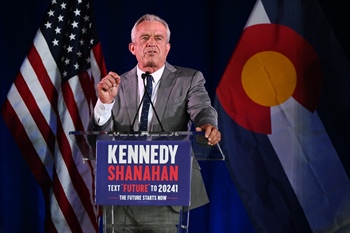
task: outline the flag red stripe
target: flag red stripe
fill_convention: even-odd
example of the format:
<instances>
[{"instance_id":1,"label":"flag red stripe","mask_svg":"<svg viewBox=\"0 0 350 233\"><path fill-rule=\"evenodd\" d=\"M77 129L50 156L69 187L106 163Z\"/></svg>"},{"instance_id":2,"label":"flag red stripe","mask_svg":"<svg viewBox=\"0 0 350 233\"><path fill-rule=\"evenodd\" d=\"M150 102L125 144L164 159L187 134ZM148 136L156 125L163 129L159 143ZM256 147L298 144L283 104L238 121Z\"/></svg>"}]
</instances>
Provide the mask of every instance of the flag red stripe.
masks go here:
<instances>
[{"instance_id":1,"label":"flag red stripe","mask_svg":"<svg viewBox=\"0 0 350 233\"><path fill-rule=\"evenodd\" d=\"M49 196L52 184L51 180L44 165L40 159L32 143L27 134L22 132L26 132L21 122L8 99L6 99L2 107L2 111L4 118L6 125L11 129L16 129L11 131L18 144L18 146L24 159L27 163L34 176L38 183L43 193L44 201L47 210L50 206L50 201ZM53 233L57 231L52 221L50 212L46 210L45 217L45 231Z\"/></svg>"},{"instance_id":2,"label":"flag red stripe","mask_svg":"<svg viewBox=\"0 0 350 233\"><path fill-rule=\"evenodd\" d=\"M82 87L87 103L89 107L89 115L91 115L93 110L92 105L93 107L97 100L97 99L94 88L94 81L92 77L91 79L89 75L86 71L79 74L79 81ZM75 128L78 130L83 130L83 128Z\"/></svg>"},{"instance_id":3,"label":"flag red stripe","mask_svg":"<svg viewBox=\"0 0 350 233\"><path fill-rule=\"evenodd\" d=\"M28 87L21 73L19 73L15 81L14 82L17 88L18 92L21 96L29 111L34 121L47 145L52 155L54 154L55 141L55 137L54 134L50 128L50 126L45 122L47 122L35 100L30 89ZM22 141L21 136L18 141Z\"/></svg>"},{"instance_id":4,"label":"flag red stripe","mask_svg":"<svg viewBox=\"0 0 350 233\"><path fill-rule=\"evenodd\" d=\"M80 115L79 114L79 110L77 105L75 101L74 100L74 95L70 86L68 82L67 82L62 85L62 90L64 101L71 117L72 118L72 122L74 125L74 129L78 131L83 130L84 130L84 127L81 121Z\"/></svg>"},{"instance_id":5,"label":"flag red stripe","mask_svg":"<svg viewBox=\"0 0 350 233\"><path fill-rule=\"evenodd\" d=\"M107 75L107 72L105 63L102 51L101 43L97 43L92 49L94 56L96 61L99 66L100 71L101 73L101 77L103 77Z\"/></svg>"},{"instance_id":6,"label":"flag red stripe","mask_svg":"<svg viewBox=\"0 0 350 233\"><path fill-rule=\"evenodd\" d=\"M81 200L83 205L96 229L97 229L97 222L95 225L96 218L88 195L89 191L78 170L72 157L72 152L68 140L64 131L62 127L60 119L57 119L58 124L57 127L57 140L61 153L61 155L66 165L72 183ZM65 215L66 220L71 217L68 211ZM62 206L63 210L61 211L67 210L63 208L68 206ZM60 203L62 201L61 196L59 202ZM62 194L64 199L66 196ZM74 226L70 226L72 230ZM68 210L73 211L71 209Z\"/></svg>"},{"instance_id":7,"label":"flag red stripe","mask_svg":"<svg viewBox=\"0 0 350 233\"><path fill-rule=\"evenodd\" d=\"M37 153L32 143L27 134L23 133L25 130L20 120L11 105L7 98L3 106L3 111L5 116L4 120L9 127L10 128L17 129L12 131L14 137L17 138L17 137L21 139L19 145L20 150L23 152L23 157L27 162L32 171L34 176L40 185L44 194L49 194L52 183L50 178L42 162L38 156L31 156ZM45 199L45 203L49 203L46 195L44 195ZM16 141L19 142L19 140Z\"/></svg>"},{"instance_id":8,"label":"flag red stripe","mask_svg":"<svg viewBox=\"0 0 350 233\"><path fill-rule=\"evenodd\" d=\"M65 93L63 96L65 100L66 105L71 117L76 131L84 131L84 127L79 114L79 110L74 99L73 93L69 85L65 84L62 87L63 93ZM85 93L86 101L88 102L93 98L91 98L93 95L96 100L96 95L92 94L91 91L91 86L93 87L95 86L91 84L90 78L87 72L82 72L78 77L84 93ZM95 180L94 168L93 167L90 160L85 163L88 164L90 168L90 173L92 181L93 180ZM96 214L94 213L92 208L92 212L89 212L90 217L91 219L96 218ZM90 109L90 104L86 103L89 107L89 115L91 115L92 111L92 109ZM95 190L95 186L93 181L92 184L92 190ZM88 143L84 141L80 141L77 143L83 143L87 144ZM90 204L92 202L87 199L86 202ZM88 196L84 194L83 198L88 198ZM93 193L93 200L94 198L94 191ZM93 90L93 93L95 93L95 90Z\"/></svg>"},{"instance_id":9,"label":"flag red stripe","mask_svg":"<svg viewBox=\"0 0 350 233\"><path fill-rule=\"evenodd\" d=\"M76 131L83 131L85 130L79 114L79 110L77 105L74 99L73 93L69 85L64 84L62 87L64 95L63 96L65 100L66 105L71 117ZM96 99L95 90L91 90L91 86L94 87L94 83L92 78L93 85L88 74L88 73L85 71L78 75L80 84L82 87L89 109L89 116L92 114L93 108L91 110L90 107L91 105L89 103L93 97ZM94 168L91 163L91 161L86 161L86 164L90 166L90 170L91 180L95 180ZM89 214L91 219L96 218L96 214L90 211ZM95 185L93 181L91 190L95 190ZM79 141L78 143L88 144L88 142L84 141ZM86 199L86 203L90 203L92 202ZM93 201L95 196L93 191ZM88 198L88 195L82 196Z\"/></svg>"},{"instance_id":10,"label":"flag red stripe","mask_svg":"<svg viewBox=\"0 0 350 233\"><path fill-rule=\"evenodd\" d=\"M60 181L56 172L54 172L53 183L53 190L55 194L58 203L67 223L72 232L79 232L83 233L81 226L72 206L71 205L62 186Z\"/></svg>"},{"instance_id":11,"label":"flag red stripe","mask_svg":"<svg viewBox=\"0 0 350 233\"><path fill-rule=\"evenodd\" d=\"M74 160L72 160L72 153L66 134L61 126L60 119L57 119L60 124L58 126L58 133L61 137L59 141L60 149L63 157L65 161L69 172L71 177L73 177L72 182L90 218L92 223L96 223L95 227L97 230L96 216L90 198L87 194L89 191L87 188L85 183L76 167ZM74 100L74 96L68 82L62 86L62 92L64 93L63 97L65 101L68 110L72 118L74 117L73 122L75 129L80 130L84 130L84 128L80 118L78 109Z\"/></svg>"},{"instance_id":12,"label":"flag red stripe","mask_svg":"<svg viewBox=\"0 0 350 233\"><path fill-rule=\"evenodd\" d=\"M57 117L60 116L56 113L58 113L57 108L58 94L55 87L51 81L51 80L47 72L45 65L44 65L38 52L34 46L33 45L28 55L28 59L31 64L44 91L47 97L55 111Z\"/></svg>"}]
</instances>

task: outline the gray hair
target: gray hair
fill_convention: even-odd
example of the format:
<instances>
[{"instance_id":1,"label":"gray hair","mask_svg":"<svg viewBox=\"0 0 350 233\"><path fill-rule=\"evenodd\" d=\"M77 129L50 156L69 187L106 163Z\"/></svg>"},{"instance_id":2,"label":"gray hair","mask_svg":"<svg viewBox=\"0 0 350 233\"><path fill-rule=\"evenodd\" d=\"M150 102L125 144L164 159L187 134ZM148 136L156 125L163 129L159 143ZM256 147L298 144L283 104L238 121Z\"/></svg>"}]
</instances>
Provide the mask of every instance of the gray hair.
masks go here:
<instances>
[{"instance_id":1,"label":"gray hair","mask_svg":"<svg viewBox=\"0 0 350 233\"><path fill-rule=\"evenodd\" d=\"M165 27L167 31L167 42L171 41L170 40L170 35L171 33L168 25L167 22L158 16L151 14L146 14L144 15L138 19L134 25L131 31L131 41L134 42L135 42L136 30L136 28L141 22L146 21L157 21L163 24Z\"/></svg>"}]
</instances>

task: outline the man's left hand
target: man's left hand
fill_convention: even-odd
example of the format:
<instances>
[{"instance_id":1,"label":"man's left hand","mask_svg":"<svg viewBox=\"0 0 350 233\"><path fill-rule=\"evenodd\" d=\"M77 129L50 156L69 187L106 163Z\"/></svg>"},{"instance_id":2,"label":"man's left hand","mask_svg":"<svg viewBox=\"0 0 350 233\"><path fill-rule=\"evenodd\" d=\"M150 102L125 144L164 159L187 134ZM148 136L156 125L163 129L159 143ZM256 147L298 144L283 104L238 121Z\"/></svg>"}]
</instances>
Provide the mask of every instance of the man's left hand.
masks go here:
<instances>
[{"instance_id":1,"label":"man's left hand","mask_svg":"<svg viewBox=\"0 0 350 233\"><path fill-rule=\"evenodd\" d=\"M212 146L215 145L220 142L221 138L221 134L219 130L215 127L209 124L204 125L199 127L196 127L196 131L199 132L204 132L204 137L208 139L208 144Z\"/></svg>"}]
</instances>

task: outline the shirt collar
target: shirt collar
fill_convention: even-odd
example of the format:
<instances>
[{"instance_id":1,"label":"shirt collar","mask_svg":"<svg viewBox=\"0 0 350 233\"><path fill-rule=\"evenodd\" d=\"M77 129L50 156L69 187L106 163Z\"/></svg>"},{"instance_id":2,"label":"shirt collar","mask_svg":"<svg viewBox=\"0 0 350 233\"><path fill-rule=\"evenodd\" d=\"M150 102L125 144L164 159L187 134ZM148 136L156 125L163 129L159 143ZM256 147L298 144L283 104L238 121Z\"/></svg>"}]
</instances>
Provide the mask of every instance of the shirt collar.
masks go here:
<instances>
[{"instance_id":1,"label":"shirt collar","mask_svg":"<svg viewBox=\"0 0 350 233\"><path fill-rule=\"evenodd\" d=\"M163 65L160 69L153 73L151 73L151 74L153 78L153 82L157 83L160 79L162 75L165 68L165 65ZM140 70L138 66L137 67L137 74L138 78L142 80L141 77L142 74L145 73L144 71Z\"/></svg>"}]
</instances>

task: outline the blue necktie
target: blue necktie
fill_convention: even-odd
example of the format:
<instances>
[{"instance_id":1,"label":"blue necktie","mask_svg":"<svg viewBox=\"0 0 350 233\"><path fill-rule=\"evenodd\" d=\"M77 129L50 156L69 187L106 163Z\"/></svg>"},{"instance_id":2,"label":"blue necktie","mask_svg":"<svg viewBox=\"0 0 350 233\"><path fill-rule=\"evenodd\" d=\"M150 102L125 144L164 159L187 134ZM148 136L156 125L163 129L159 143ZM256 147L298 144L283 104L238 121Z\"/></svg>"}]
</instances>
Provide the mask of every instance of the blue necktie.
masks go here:
<instances>
[{"instance_id":1,"label":"blue necktie","mask_svg":"<svg viewBox=\"0 0 350 233\"><path fill-rule=\"evenodd\" d=\"M142 109L140 121L140 131L147 131L148 125L148 116L150 105L150 101L146 93L146 96L144 97ZM153 87L152 82L153 79L151 75L148 75L147 80L147 91L150 97L152 96L152 91Z\"/></svg>"}]
</instances>

